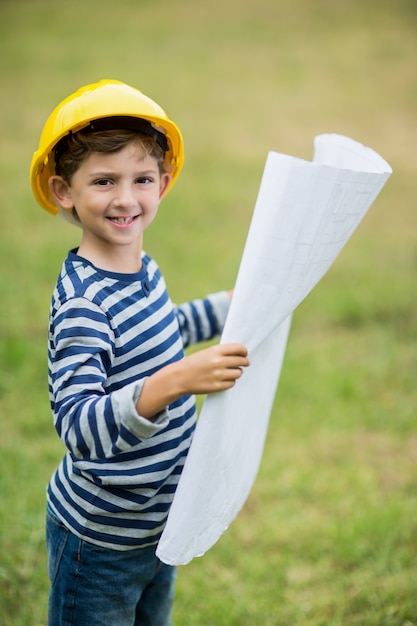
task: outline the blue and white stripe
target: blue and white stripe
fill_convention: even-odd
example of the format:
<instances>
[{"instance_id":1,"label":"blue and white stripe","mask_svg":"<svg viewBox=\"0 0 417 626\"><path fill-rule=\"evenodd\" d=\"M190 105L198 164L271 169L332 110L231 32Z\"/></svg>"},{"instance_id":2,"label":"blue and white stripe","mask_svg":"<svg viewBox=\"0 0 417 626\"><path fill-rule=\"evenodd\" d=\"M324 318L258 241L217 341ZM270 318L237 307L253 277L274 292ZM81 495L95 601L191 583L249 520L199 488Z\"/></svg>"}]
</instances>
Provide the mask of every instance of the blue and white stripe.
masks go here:
<instances>
[{"instance_id":1,"label":"blue and white stripe","mask_svg":"<svg viewBox=\"0 0 417 626\"><path fill-rule=\"evenodd\" d=\"M135 407L145 379L160 368L183 357L185 347L195 342L210 339L221 332L228 309L227 293L223 292L176 307L170 302L163 278L155 262L144 253L141 271L136 274L116 274L100 270L71 251L60 274L52 299L49 336L49 385L51 405L56 428L67 449L65 457L52 477L48 487L48 503L71 531L90 542L120 550L131 549L156 543L163 529L195 427L196 413L194 396L184 396L165 409L152 422L138 415Z\"/></svg>"}]
</instances>

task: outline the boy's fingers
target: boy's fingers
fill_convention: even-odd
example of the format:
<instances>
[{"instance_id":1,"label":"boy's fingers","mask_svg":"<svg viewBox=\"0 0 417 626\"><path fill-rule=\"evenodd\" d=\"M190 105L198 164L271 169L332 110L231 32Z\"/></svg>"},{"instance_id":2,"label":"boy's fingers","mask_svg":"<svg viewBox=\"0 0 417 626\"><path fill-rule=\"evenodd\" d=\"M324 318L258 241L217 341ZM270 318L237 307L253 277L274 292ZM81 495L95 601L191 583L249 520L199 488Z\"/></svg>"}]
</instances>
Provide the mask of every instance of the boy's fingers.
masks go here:
<instances>
[{"instance_id":1,"label":"boy's fingers","mask_svg":"<svg viewBox=\"0 0 417 626\"><path fill-rule=\"evenodd\" d=\"M231 343L229 344L220 344L220 346L223 350L225 355L226 354L247 357L248 352L246 348L246 347L241 344L235 343Z\"/></svg>"},{"instance_id":2,"label":"boy's fingers","mask_svg":"<svg viewBox=\"0 0 417 626\"><path fill-rule=\"evenodd\" d=\"M224 364L227 370L232 373L238 377L242 376L243 368L248 367L250 364L249 360L245 357L227 357Z\"/></svg>"}]
</instances>

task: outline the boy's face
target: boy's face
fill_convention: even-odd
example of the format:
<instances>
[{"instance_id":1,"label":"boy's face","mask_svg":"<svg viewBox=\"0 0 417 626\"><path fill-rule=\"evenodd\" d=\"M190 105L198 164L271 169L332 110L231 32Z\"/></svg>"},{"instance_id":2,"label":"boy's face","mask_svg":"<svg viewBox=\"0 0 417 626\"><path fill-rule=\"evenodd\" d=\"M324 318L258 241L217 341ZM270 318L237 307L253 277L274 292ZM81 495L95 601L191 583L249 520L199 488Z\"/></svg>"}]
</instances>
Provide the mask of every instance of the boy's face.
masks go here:
<instances>
[{"instance_id":1,"label":"boy's face","mask_svg":"<svg viewBox=\"0 0 417 626\"><path fill-rule=\"evenodd\" d=\"M154 220L160 202L169 185L171 178L169 174L161 174L156 159L146 154L141 146L135 143L131 143L117 153L92 153L81 165L73 176L70 185L66 184L61 177L55 176L50 179L50 188L55 199L65 211L76 210L83 232L82 247L110 254L121 246L141 246L143 230Z\"/></svg>"}]
</instances>

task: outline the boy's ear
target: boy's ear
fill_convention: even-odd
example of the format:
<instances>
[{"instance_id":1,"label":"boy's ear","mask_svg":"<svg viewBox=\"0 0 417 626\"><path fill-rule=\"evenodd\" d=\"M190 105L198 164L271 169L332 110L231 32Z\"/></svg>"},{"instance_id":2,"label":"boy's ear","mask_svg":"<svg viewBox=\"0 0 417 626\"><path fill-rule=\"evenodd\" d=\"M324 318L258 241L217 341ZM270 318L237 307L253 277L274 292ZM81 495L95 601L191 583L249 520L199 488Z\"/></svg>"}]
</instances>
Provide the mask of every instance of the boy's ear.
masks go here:
<instances>
[{"instance_id":1,"label":"boy's ear","mask_svg":"<svg viewBox=\"0 0 417 626\"><path fill-rule=\"evenodd\" d=\"M74 206L69 186L61 176L54 175L48 179L48 183L49 189L55 203L56 203L64 209L68 210L72 210Z\"/></svg>"},{"instance_id":2,"label":"boy's ear","mask_svg":"<svg viewBox=\"0 0 417 626\"><path fill-rule=\"evenodd\" d=\"M172 180L172 176L168 173L163 173L161 176L160 184L160 188L159 199L161 200L166 193L170 184Z\"/></svg>"}]
</instances>

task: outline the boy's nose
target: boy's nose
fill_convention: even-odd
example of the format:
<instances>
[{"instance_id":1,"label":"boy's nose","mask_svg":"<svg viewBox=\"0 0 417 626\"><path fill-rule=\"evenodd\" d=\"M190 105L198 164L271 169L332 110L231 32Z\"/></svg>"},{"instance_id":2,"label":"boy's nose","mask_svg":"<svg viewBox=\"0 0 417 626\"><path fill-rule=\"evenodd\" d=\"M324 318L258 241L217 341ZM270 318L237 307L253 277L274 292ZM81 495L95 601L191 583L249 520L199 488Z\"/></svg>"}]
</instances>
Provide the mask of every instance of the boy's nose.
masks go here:
<instances>
[{"instance_id":1,"label":"boy's nose","mask_svg":"<svg viewBox=\"0 0 417 626\"><path fill-rule=\"evenodd\" d=\"M130 186L126 185L127 186L119 186L115 195L114 205L121 208L128 208L137 204L136 197L133 190Z\"/></svg>"}]
</instances>

